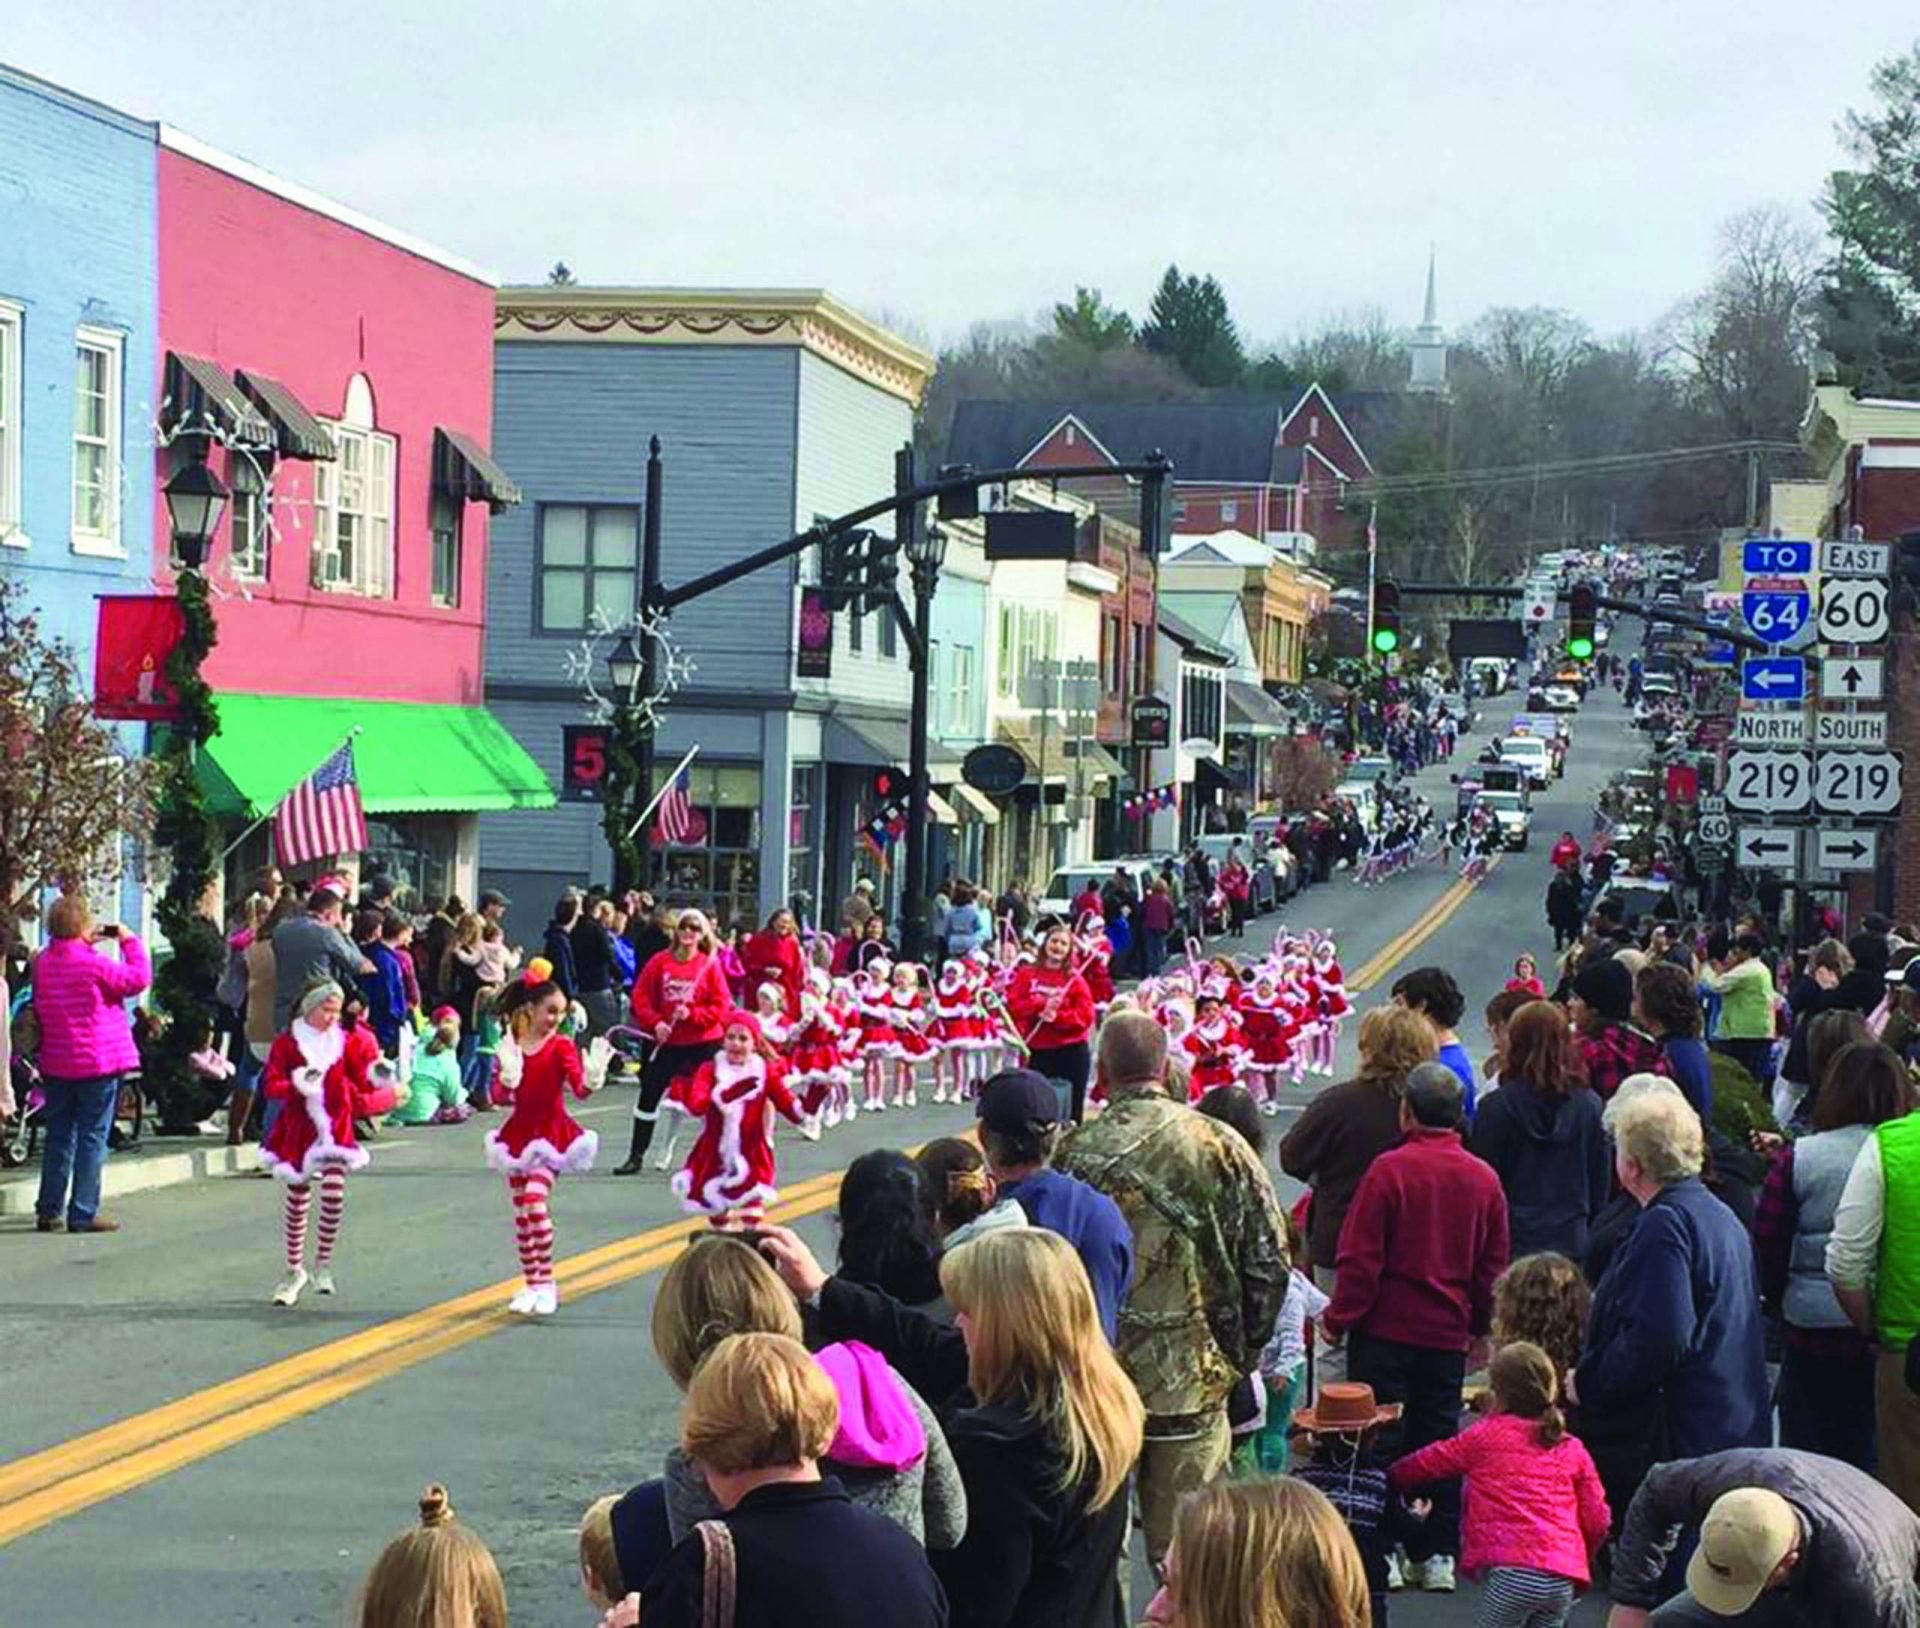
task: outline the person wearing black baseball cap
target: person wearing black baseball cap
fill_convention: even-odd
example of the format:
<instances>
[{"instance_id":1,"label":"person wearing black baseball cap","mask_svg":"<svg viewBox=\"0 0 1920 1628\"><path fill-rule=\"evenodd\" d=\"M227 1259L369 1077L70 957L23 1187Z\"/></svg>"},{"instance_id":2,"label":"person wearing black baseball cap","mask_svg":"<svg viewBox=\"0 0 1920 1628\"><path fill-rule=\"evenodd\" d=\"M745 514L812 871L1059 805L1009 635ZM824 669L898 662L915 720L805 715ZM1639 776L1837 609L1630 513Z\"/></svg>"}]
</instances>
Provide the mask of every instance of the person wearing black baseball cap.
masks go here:
<instances>
[{"instance_id":1,"label":"person wearing black baseball cap","mask_svg":"<svg viewBox=\"0 0 1920 1628\"><path fill-rule=\"evenodd\" d=\"M1018 1068L1000 1071L985 1082L977 1102L981 1145L1001 1198L1017 1202L1031 1224L1056 1232L1074 1246L1088 1273L1103 1328L1110 1342L1116 1337L1119 1308L1132 1277L1133 1242L1130 1228L1115 1202L1085 1181L1049 1168L1061 1120L1060 1093L1052 1082L1034 1070Z\"/></svg>"}]
</instances>

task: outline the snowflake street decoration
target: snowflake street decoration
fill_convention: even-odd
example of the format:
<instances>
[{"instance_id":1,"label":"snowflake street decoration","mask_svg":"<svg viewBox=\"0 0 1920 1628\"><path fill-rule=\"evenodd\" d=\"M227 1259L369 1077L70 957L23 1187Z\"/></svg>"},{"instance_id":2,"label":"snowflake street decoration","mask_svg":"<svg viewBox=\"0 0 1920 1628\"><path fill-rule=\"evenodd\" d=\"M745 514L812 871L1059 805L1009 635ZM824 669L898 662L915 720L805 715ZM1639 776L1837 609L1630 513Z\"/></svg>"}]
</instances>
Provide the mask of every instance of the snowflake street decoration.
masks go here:
<instances>
[{"instance_id":1,"label":"snowflake street decoration","mask_svg":"<svg viewBox=\"0 0 1920 1628\"><path fill-rule=\"evenodd\" d=\"M629 710L638 726L658 730L671 696L690 683L698 666L673 638L666 614L650 610L616 622L595 608L585 638L563 654L563 672L568 681L580 685L590 721L603 725L612 724L620 698L608 692L607 653L623 637L630 637L636 645L649 636L654 640L655 656L653 693L632 698Z\"/></svg>"}]
</instances>

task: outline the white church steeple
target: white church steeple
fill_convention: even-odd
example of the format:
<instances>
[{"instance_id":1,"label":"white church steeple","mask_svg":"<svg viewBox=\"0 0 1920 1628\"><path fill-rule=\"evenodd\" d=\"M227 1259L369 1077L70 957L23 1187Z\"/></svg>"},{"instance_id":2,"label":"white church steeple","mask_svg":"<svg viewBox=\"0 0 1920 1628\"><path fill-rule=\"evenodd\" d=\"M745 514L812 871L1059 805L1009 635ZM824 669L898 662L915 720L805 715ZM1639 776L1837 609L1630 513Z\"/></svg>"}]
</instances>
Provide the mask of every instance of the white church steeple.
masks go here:
<instances>
[{"instance_id":1,"label":"white church steeple","mask_svg":"<svg viewBox=\"0 0 1920 1628\"><path fill-rule=\"evenodd\" d=\"M1410 346L1410 375L1408 387L1410 393L1444 395L1447 391L1447 344L1437 316L1436 275L1436 256L1431 246L1423 318Z\"/></svg>"}]
</instances>

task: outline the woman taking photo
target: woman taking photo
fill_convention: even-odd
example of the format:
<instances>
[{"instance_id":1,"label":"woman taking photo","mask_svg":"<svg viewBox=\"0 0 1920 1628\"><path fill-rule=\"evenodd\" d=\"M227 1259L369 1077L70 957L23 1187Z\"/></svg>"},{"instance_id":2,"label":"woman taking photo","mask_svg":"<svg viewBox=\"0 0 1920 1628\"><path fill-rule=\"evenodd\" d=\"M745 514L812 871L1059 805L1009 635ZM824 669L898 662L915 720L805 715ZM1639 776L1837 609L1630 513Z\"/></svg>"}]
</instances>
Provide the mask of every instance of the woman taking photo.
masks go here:
<instances>
[{"instance_id":1,"label":"woman taking photo","mask_svg":"<svg viewBox=\"0 0 1920 1628\"><path fill-rule=\"evenodd\" d=\"M1044 931L1036 960L1021 967L1013 977L1007 993L1007 1006L1030 1051L1027 1066L1050 1080L1065 1081L1071 1088L1070 1118L1077 1123L1083 1118L1086 1089L1091 1068L1090 1043L1095 1012L1090 986L1073 965L1073 936L1065 925L1055 922Z\"/></svg>"},{"instance_id":2,"label":"woman taking photo","mask_svg":"<svg viewBox=\"0 0 1920 1628\"><path fill-rule=\"evenodd\" d=\"M691 908L677 915L673 947L654 956L642 969L630 994L634 1024L654 1041L642 1072L629 1155L615 1175L639 1174L654 1132L661 1098L675 1079L690 1075L719 1052L725 1016L733 1007L730 991L714 952L716 944L704 914Z\"/></svg>"},{"instance_id":3,"label":"woman taking photo","mask_svg":"<svg viewBox=\"0 0 1920 1628\"><path fill-rule=\"evenodd\" d=\"M1507 1025L1500 1090L1483 1101L1470 1138L1471 1151L1495 1169L1508 1200L1512 1257L1552 1250L1578 1260L1585 1253L1589 1224L1609 1196L1611 1161L1598 1100L1584 1083L1571 1031L1558 1006L1537 1000L1520 1009Z\"/></svg>"}]
</instances>

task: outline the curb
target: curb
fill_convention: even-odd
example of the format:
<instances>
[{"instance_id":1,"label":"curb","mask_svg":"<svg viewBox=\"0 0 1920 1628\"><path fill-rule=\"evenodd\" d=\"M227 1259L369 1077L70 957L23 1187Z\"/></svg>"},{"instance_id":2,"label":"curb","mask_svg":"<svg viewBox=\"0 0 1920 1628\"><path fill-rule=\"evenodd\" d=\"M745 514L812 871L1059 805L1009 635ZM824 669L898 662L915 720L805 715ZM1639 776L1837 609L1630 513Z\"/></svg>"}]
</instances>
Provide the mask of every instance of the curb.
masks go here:
<instances>
[{"instance_id":1,"label":"curb","mask_svg":"<svg viewBox=\"0 0 1920 1628\"><path fill-rule=\"evenodd\" d=\"M102 1172L102 1198L110 1198L183 1184L208 1177L252 1172L259 1165L256 1146L231 1147L224 1144L211 1147L183 1147L179 1151L129 1157L109 1156ZM0 1218L33 1214L39 1183L37 1166L23 1174L0 1179Z\"/></svg>"}]
</instances>

